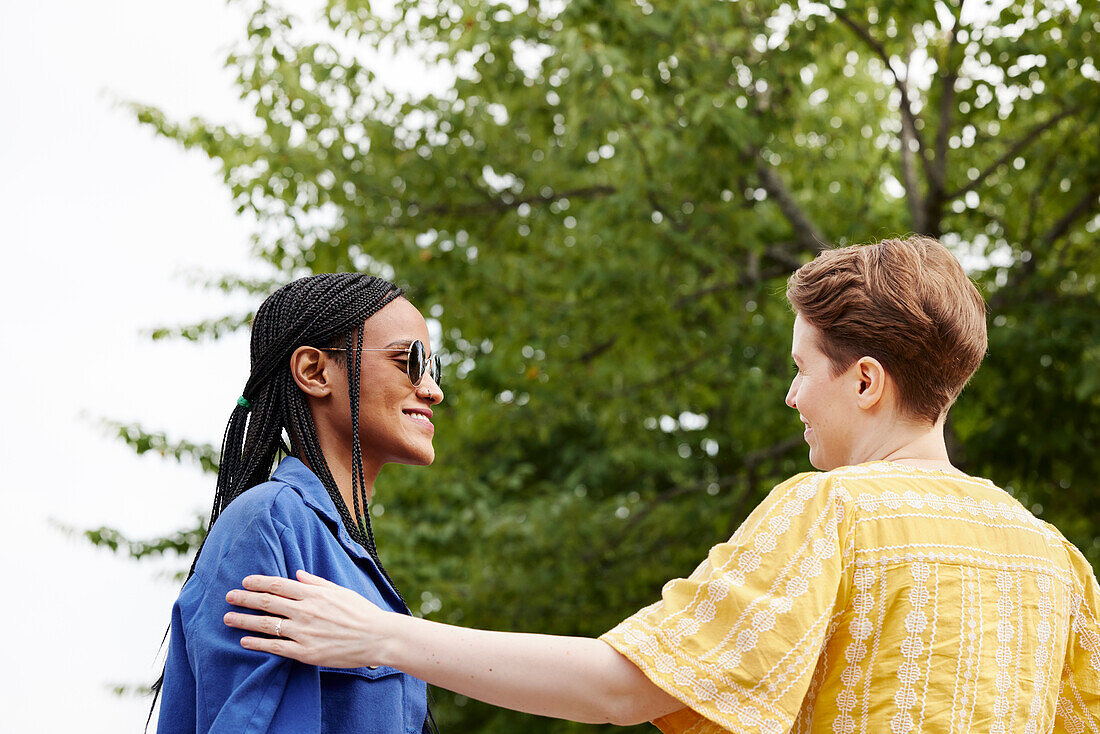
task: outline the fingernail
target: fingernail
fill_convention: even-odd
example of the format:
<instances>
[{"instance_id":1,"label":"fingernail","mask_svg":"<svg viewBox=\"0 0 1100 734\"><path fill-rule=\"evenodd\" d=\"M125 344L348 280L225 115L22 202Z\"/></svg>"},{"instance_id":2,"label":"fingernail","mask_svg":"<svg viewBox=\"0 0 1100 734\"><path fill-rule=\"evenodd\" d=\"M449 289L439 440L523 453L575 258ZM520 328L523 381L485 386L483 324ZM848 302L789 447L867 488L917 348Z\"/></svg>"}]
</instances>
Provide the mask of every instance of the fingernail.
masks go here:
<instances>
[{"instance_id":1,"label":"fingernail","mask_svg":"<svg viewBox=\"0 0 1100 734\"><path fill-rule=\"evenodd\" d=\"M235 591L231 591L227 593L226 598L227 602L232 604L237 602L236 601L237 596Z\"/></svg>"}]
</instances>

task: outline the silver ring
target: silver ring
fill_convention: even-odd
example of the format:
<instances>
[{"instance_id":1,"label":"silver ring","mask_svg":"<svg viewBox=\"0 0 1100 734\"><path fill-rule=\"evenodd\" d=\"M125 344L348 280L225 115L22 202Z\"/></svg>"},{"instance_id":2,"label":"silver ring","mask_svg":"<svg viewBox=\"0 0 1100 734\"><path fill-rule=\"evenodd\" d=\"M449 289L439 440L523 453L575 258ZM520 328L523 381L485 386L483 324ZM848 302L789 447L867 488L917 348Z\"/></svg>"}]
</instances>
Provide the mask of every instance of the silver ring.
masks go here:
<instances>
[{"instance_id":1,"label":"silver ring","mask_svg":"<svg viewBox=\"0 0 1100 734\"><path fill-rule=\"evenodd\" d=\"M283 619L279 619L276 623L274 631L274 636L281 637L280 629L282 620Z\"/></svg>"}]
</instances>

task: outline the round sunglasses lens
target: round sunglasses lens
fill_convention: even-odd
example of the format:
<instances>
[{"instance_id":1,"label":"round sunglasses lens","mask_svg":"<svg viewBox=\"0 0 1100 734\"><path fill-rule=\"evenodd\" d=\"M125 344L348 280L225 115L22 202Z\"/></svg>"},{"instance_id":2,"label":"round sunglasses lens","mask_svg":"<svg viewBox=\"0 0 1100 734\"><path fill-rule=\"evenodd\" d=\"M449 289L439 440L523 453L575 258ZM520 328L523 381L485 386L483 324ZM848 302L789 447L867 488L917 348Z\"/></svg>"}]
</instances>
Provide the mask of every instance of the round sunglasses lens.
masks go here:
<instances>
[{"instance_id":1,"label":"round sunglasses lens","mask_svg":"<svg viewBox=\"0 0 1100 734\"><path fill-rule=\"evenodd\" d=\"M408 357L408 374L411 381L414 386L419 386L423 378L425 371L426 356L423 343L418 340L414 340L410 346Z\"/></svg>"},{"instance_id":2,"label":"round sunglasses lens","mask_svg":"<svg viewBox=\"0 0 1100 734\"><path fill-rule=\"evenodd\" d=\"M441 386L441 363L439 355L433 355L430 362L430 373L437 386Z\"/></svg>"}]
</instances>

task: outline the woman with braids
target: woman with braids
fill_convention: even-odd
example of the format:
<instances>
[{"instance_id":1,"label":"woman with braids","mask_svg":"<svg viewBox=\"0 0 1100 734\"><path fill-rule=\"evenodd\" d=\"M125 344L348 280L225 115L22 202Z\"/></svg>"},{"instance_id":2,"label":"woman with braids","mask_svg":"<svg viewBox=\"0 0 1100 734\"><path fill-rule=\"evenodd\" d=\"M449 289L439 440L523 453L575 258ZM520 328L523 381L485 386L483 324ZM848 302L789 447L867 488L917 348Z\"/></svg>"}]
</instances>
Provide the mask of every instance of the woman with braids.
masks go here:
<instances>
[{"instance_id":1,"label":"woman with braids","mask_svg":"<svg viewBox=\"0 0 1100 734\"><path fill-rule=\"evenodd\" d=\"M221 618L231 609L225 597L244 574L260 567L266 574L285 576L302 569L330 578L390 613L410 613L383 567L374 544L368 509L381 466L390 462L424 466L434 461L432 407L442 400L438 357L427 354L428 334L424 319L391 282L357 274L324 274L299 279L277 290L260 305L251 328L251 373L225 432L209 531L173 610L165 672L156 687L161 696L159 732L310 732L417 733L431 729L424 683L392 667L373 664L336 669L277 658L240 646L241 634L224 626ZM272 474L277 455L285 455Z\"/></svg>"},{"instance_id":2,"label":"woman with braids","mask_svg":"<svg viewBox=\"0 0 1100 734\"><path fill-rule=\"evenodd\" d=\"M1080 551L990 481L968 476L950 464L943 436L946 414L986 351L985 305L957 262L935 239L913 237L826 251L792 275L786 293L796 313L792 353L796 371L785 402L800 414L813 471L780 483L727 542L716 544L692 575L666 583L660 598L597 640L470 630L383 611L357 593L299 570L297 580L251 575L228 599L265 615L227 614L226 624L273 637L245 636L241 646L326 666L390 665L465 695L517 710L582 721L629 724L652 720L664 732L702 733L737 732L1080 732L1100 730L1100 587Z\"/></svg>"}]
</instances>

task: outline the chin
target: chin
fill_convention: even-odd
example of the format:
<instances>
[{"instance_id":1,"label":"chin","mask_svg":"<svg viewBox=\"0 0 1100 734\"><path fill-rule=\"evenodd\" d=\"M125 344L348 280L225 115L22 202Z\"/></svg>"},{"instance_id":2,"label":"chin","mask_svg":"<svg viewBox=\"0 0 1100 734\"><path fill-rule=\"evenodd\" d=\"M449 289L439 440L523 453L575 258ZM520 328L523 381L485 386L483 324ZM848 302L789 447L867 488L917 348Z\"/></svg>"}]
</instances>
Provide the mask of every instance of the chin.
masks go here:
<instances>
[{"instance_id":1,"label":"chin","mask_svg":"<svg viewBox=\"0 0 1100 734\"><path fill-rule=\"evenodd\" d=\"M418 466L426 466L430 465L434 462L435 456L434 447L430 446L426 450L413 451L402 463L407 465Z\"/></svg>"},{"instance_id":2,"label":"chin","mask_svg":"<svg viewBox=\"0 0 1100 734\"><path fill-rule=\"evenodd\" d=\"M822 457L811 447L808 458L811 464L817 470L825 472L833 470L839 466L836 462L829 461Z\"/></svg>"}]
</instances>

